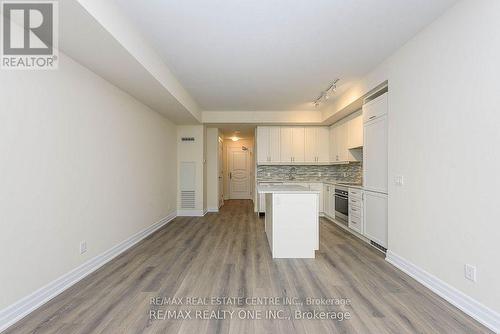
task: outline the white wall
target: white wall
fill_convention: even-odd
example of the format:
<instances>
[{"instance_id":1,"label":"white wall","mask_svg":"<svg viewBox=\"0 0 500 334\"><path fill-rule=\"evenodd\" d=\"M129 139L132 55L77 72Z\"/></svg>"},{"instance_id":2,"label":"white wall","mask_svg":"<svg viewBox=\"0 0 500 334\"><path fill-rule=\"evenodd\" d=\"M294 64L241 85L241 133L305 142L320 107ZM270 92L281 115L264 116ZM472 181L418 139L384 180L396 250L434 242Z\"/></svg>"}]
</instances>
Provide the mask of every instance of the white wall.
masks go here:
<instances>
[{"instance_id":1,"label":"white wall","mask_svg":"<svg viewBox=\"0 0 500 334\"><path fill-rule=\"evenodd\" d=\"M166 119L71 60L61 53L59 71L2 71L0 81L0 309L4 308L159 220L176 209L176 158L175 126ZM79 242L87 240L88 250L84 255L79 255Z\"/></svg>"},{"instance_id":2,"label":"white wall","mask_svg":"<svg viewBox=\"0 0 500 334\"><path fill-rule=\"evenodd\" d=\"M355 99L385 80L389 79L389 249L395 253L494 310L500 313L500 267L498 257L500 253L500 208L498 199L500 160L500 114L498 110L500 103L500 26L499 22L500 0L469 0L459 2L382 64L336 103L338 108ZM472 283L464 278L465 263L477 265L477 283ZM392 181L396 175L404 175L405 185L399 188Z\"/></svg>"},{"instance_id":3,"label":"white wall","mask_svg":"<svg viewBox=\"0 0 500 334\"><path fill-rule=\"evenodd\" d=\"M177 126L177 140L178 144L177 151L177 158L179 166L183 162L194 162L196 165L196 188L195 209L193 210L184 211L181 209L180 196L180 186L178 189L178 211L179 215L186 215L190 216L195 215L203 215L206 199L204 185L206 181L205 175L206 171L204 167L205 146L204 133L205 130L203 125L184 125L180 126ZM180 137L195 137L195 142L182 142Z\"/></svg>"}]
</instances>

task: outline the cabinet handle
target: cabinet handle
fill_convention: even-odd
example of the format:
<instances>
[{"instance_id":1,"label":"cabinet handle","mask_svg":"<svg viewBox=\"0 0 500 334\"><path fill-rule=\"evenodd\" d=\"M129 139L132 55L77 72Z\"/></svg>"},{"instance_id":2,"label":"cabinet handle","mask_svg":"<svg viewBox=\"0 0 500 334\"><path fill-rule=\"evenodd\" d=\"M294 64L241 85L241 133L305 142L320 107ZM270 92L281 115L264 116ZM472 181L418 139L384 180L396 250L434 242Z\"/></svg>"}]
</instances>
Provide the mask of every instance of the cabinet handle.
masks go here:
<instances>
[{"instance_id":1,"label":"cabinet handle","mask_svg":"<svg viewBox=\"0 0 500 334\"><path fill-rule=\"evenodd\" d=\"M376 115L369 117L369 120L373 119L377 117Z\"/></svg>"}]
</instances>

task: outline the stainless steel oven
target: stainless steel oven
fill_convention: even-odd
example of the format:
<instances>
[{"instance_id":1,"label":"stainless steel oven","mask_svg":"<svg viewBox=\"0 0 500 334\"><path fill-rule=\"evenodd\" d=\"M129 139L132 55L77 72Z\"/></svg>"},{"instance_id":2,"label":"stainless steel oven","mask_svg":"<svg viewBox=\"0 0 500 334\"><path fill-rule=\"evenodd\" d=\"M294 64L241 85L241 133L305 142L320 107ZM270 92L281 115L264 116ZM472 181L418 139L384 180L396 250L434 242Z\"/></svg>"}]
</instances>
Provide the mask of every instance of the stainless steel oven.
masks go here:
<instances>
[{"instance_id":1,"label":"stainless steel oven","mask_svg":"<svg viewBox=\"0 0 500 334\"><path fill-rule=\"evenodd\" d=\"M338 219L348 222L348 188L336 185L335 188L335 218Z\"/></svg>"}]
</instances>

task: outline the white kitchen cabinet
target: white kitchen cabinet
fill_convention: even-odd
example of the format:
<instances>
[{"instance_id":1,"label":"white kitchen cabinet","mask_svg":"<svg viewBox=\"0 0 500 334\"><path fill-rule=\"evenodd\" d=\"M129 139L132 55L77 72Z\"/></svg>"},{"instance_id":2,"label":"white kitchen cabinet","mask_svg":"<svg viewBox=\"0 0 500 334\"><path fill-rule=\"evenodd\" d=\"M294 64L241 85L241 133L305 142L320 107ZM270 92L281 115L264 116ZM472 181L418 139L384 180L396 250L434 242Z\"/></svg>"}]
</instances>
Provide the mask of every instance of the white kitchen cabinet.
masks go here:
<instances>
[{"instance_id":1,"label":"white kitchen cabinet","mask_svg":"<svg viewBox=\"0 0 500 334\"><path fill-rule=\"evenodd\" d=\"M323 187L322 183L313 183L309 184L309 190L319 191L319 214L322 214L324 211L324 201L323 197L324 195L323 191Z\"/></svg>"},{"instance_id":2,"label":"white kitchen cabinet","mask_svg":"<svg viewBox=\"0 0 500 334\"><path fill-rule=\"evenodd\" d=\"M303 163L305 160L305 129L302 127L293 127L292 130L292 142L293 162L296 163Z\"/></svg>"},{"instance_id":3,"label":"white kitchen cabinet","mask_svg":"<svg viewBox=\"0 0 500 334\"><path fill-rule=\"evenodd\" d=\"M304 162L308 164L329 164L329 131L328 127L305 127L305 160Z\"/></svg>"},{"instance_id":4,"label":"white kitchen cabinet","mask_svg":"<svg viewBox=\"0 0 500 334\"><path fill-rule=\"evenodd\" d=\"M331 133L330 152L330 158L332 163L344 162L348 161L347 148L347 123L343 120L342 120L332 125L330 129Z\"/></svg>"},{"instance_id":5,"label":"white kitchen cabinet","mask_svg":"<svg viewBox=\"0 0 500 334\"><path fill-rule=\"evenodd\" d=\"M269 162L270 156L269 148L270 142L270 128L268 127L257 127L257 163L260 164L264 164Z\"/></svg>"},{"instance_id":6,"label":"white kitchen cabinet","mask_svg":"<svg viewBox=\"0 0 500 334\"><path fill-rule=\"evenodd\" d=\"M305 162L310 163L315 162L317 157L317 148L316 150L317 144L317 134L316 127L306 127L305 130Z\"/></svg>"},{"instance_id":7,"label":"white kitchen cabinet","mask_svg":"<svg viewBox=\"0 0 500 334\"><path fill-rule=\"evenodd\" d=\"M355 188L349 188L349 197L348 208L349 212L348 219L348 227L353 230L360 234L364 233L363 197L362 190Z\"/></svg>"},{"instance_id":8,"label":"white kitchen cabinet","mask_svg":"<svg viewBox=\"0 0 500 334\"><path fill-rule=\"evenodd\" d=\"M350 162L359 161L361 157L357 152L354 152L349 149L349 126L353 116L350 116L334 124L330 128L330 161L333 163L343 163ZM354 122L359 124L359 119Z\"/></svg>"},{"instance_id":9,"label":"white kitchen cabinet","mask_svg":"<svg viewBox=\"0 0 500 334\"><path fill-rule=\"evenodd\" d=\"M388 111L388 94L387 92L365 103L362 108L363 112L363 122L365 123L382 116L386 115Z\"/></svg>"},{"instance_id":10,"label":"white kitchen cabinet","mask_svg":"<svg viewBox=\"0 0 500 334\"><path fill-rule=\"evenodd\" d=\"M323 184L323 211L325 215L329 216L330 210L329 212L330 202L330 193L332 186L328 184Z\"/></svg>"},{"instance_id":11,"label":"white kitchen cabinet","mask_svg":"<svg viewBox=\"0 0 500 334\"><path fill-rule=\"evenodd\" d=\"M368 190L387 193L388 183L388 150L387 127L387 93L371 101L366 105L363 106L364 120L364 136L363 159L364 187Z\"/></svg>"},{"instance_id":12,"label":"white kitchen cabinet","mask_svg":"<svg viewBox=\"0 0 500 334\"><path fill-rule=\"evenodd\" d=\"M304 163L305 159L305 153L304 149L305 141L305 131L304 127L281 127L280 134L280 149L281 163L295 164L298 163Z\"/></svg>"},{"instance_id":13,"label":"white kitchen cabinet","mask_svg":"<svg viewBox=\"0 0 500 334\"><path fill-rule=\"evenodd\" d=\"M262 165L269 164L276 164L280 162L280 127L257 127L257 163Z\"/></svg>"},{"instance_id":14,"label":"white kitchen cabinet","mask_svg":"<svg viewBox=\"0 0 500 334\"><path fill-rule=\"evenodd\" d=\"M275 164L280 162L280 127L269 127L269 150L270 162Z\"/></svg>"},{"instance_id":15,"label":"white kitchen cabinet","mask_svg":"<svg viewBox=\"0 0 500 334\"><path fill-rule=\"evenodd\" d=\"M387 195L380 193L368 191L364 191L363 211L364 225L364 235L371 240L384 247L387 248L388 246L387 242L388 238L387 232L388 228L388 214Z\"/></svg>"},{"instance_id":16,"label":"white kitchen cabinet","mask_svg":"<svg viewBox=\"0 0 500 334\"><path fill-rule=\"evenodd\" d=\"M288 164L293 163L293 145L292 136L293 136L291 127L281 127L280 134L280 162L284 164Z\"/></svg>"},{"instance_id":17,"label":"white kitchen cabinet","mask_svg":"<svg viewBox=\"0 0 500 334\"><path fill-rule=\"evenodd\" d=\"M348 132L347 149L354 149L363 147L363 116L361 110L352 115L352 119L348 120Z\"/></svg>"},{"instance_id":18,"label":"white kitchen cabinet","mask_svg":"<svg viewBox=\"0 0 500 334\"><path fill-rule=\"evenodd\" d=\"M327 164L330 162L329 149L329 143L330 145L329 136L329 128L327 127L319 127L317 130L317 143L318 141L317 148L317 162L323 164Z\"/></svg>"},{"instance_id":19,"label":"white kitchen cabinet","mask_svg":"<svg viewBox=\"0 0 500 334\"><path fill-rule=\"evenodd\" d=\"M335 188L332 184L330 187L330 193L329 212L329 216L334 219L335 219Z\"/></svg>"}]
</instances>

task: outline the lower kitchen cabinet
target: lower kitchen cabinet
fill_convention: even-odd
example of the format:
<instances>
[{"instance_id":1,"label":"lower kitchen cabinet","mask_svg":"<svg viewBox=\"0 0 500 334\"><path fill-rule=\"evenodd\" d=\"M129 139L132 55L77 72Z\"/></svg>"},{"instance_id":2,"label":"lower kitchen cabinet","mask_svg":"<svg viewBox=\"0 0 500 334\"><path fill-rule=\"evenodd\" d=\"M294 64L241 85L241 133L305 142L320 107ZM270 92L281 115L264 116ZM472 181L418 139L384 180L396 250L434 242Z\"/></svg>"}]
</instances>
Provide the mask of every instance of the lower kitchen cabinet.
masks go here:
<instances>
[{"instance_id":1,"label":"lower kitchen cabinet","mask_svg":"<svg viewBox=\"0 0 500 334\"><path fill-rule=\"evenodd\" d=\"M323 184L323 213L328 216L329 210L330 193L332 186L327 184Z\"/></svg>"},{"instance_id":2,"label":"lower kitchen cabinet","mask_svg":"<svg viewBox=\"0 0 500 334\"><path fill-rule=\"evenodd\" d=\"M388 228L388 199L386 194L368 191L364 190L364 194L363 213L364 223L364 235L371 240L384 247L387 248L387 242L388 238L387 234Z\"/></svg>"},{"instance_id":3,"label":"lower kitchen cabinet","mask_svg":"<svg viewBox=\"0 0 500 334\"><path fill-rule=\"evenodd\" d=\"M323 187L322 183L311 183L309 186L310 190L319 191L319 214L325 213L324 212L324 202L323 195L324 197L323 191Z\"/></svg>"}]
</instances>

